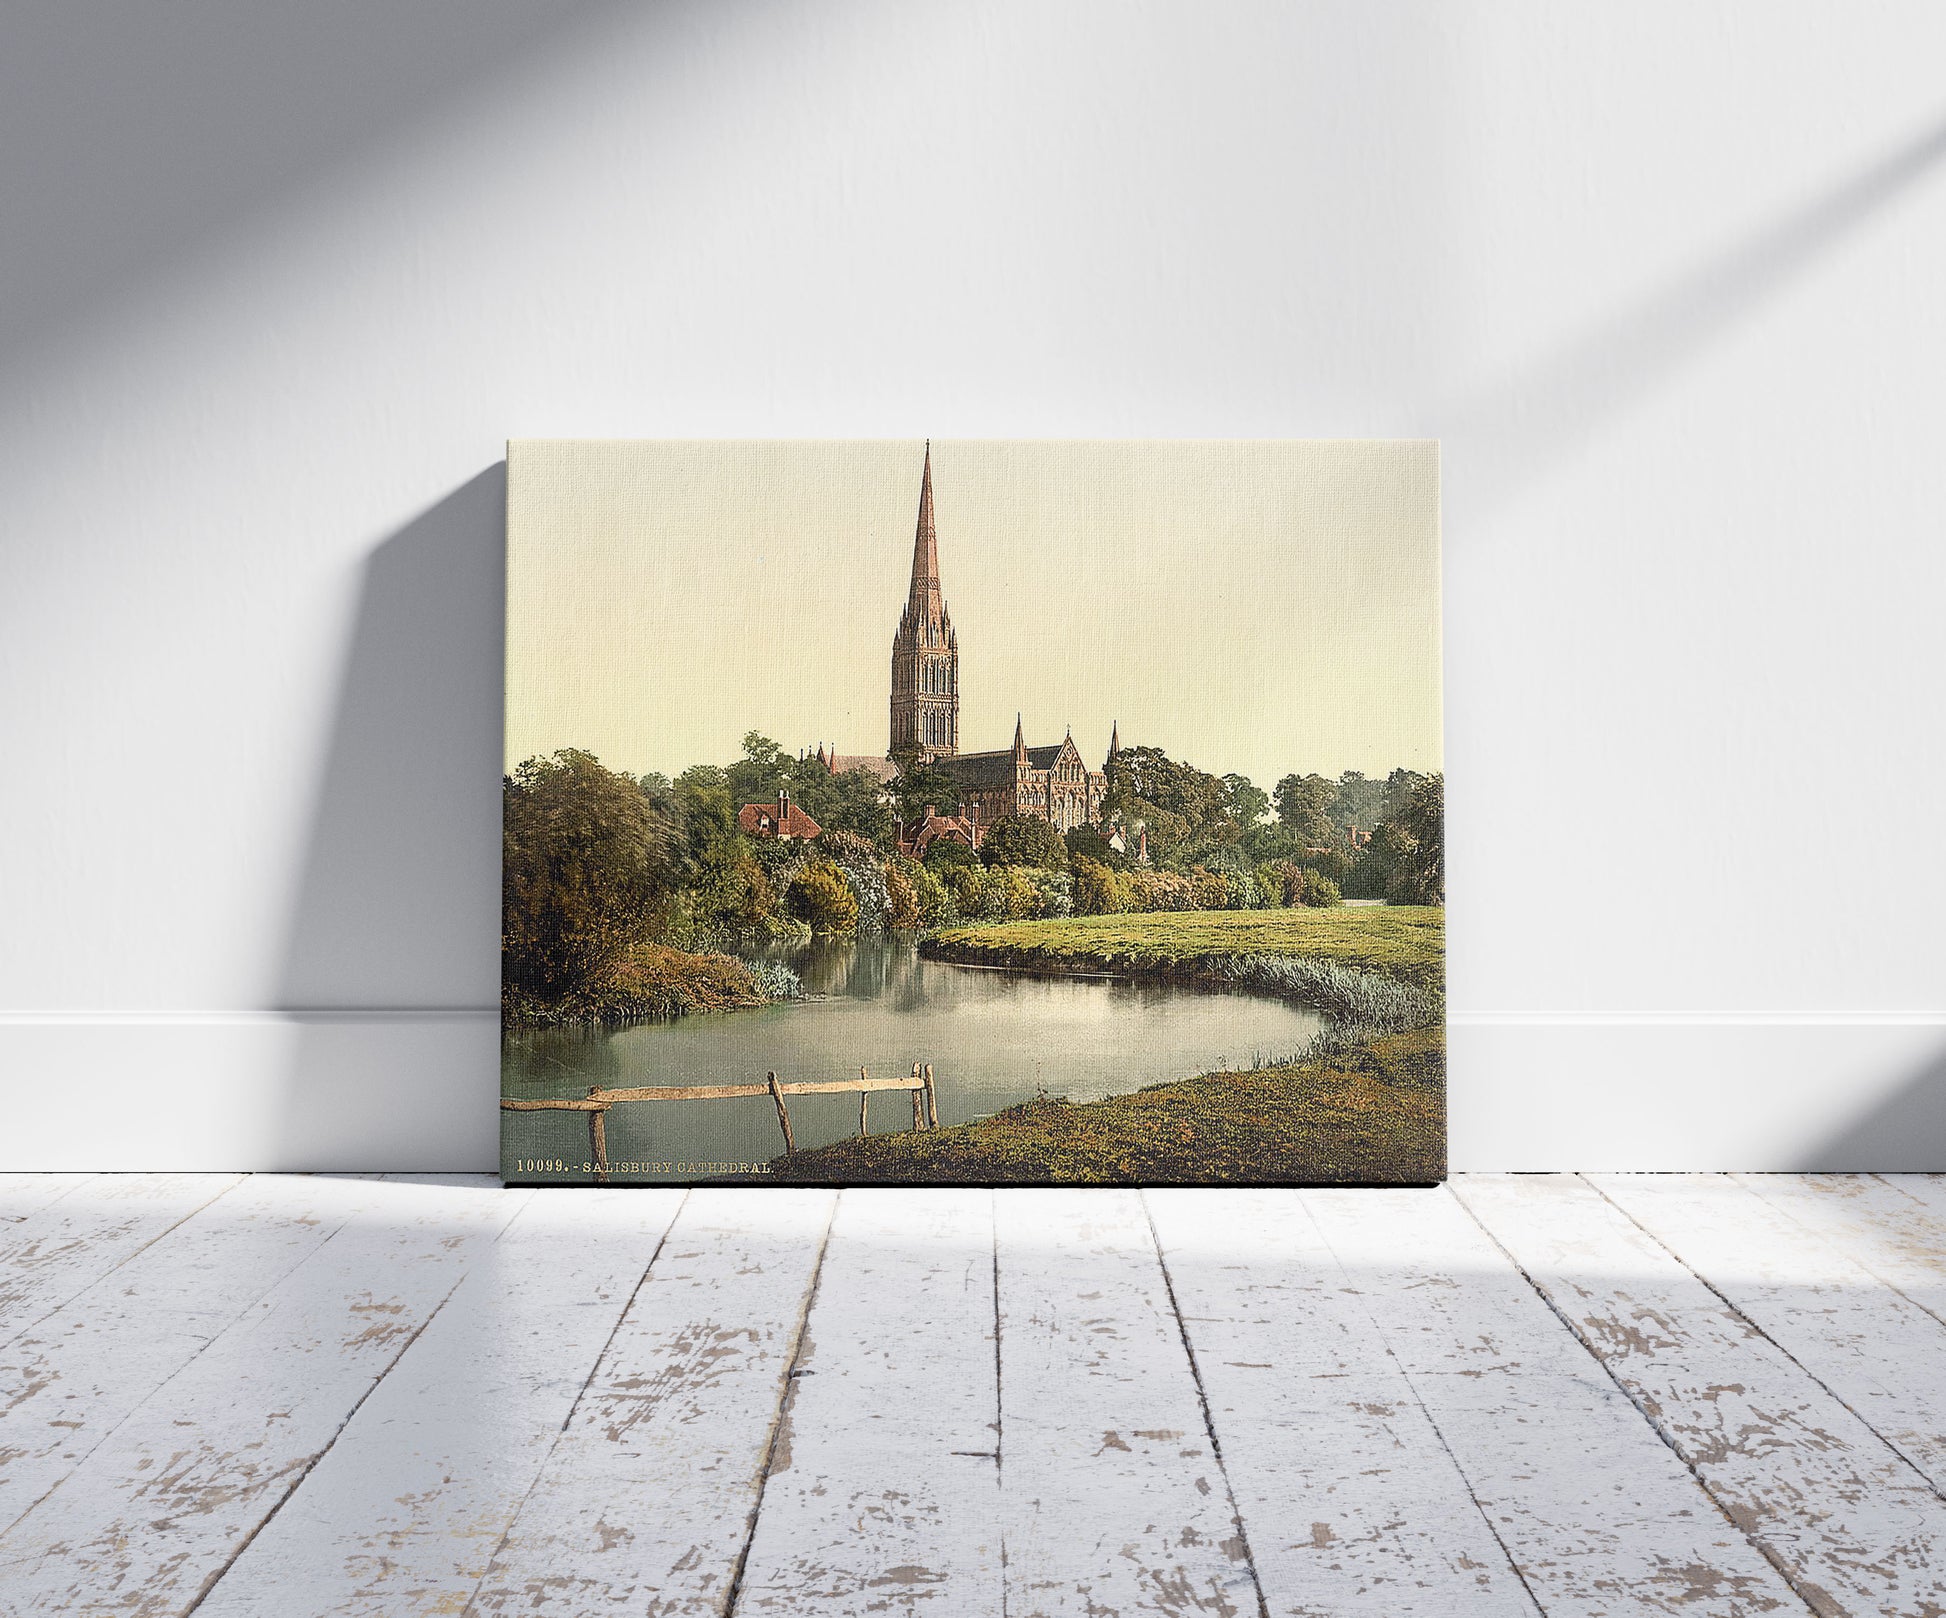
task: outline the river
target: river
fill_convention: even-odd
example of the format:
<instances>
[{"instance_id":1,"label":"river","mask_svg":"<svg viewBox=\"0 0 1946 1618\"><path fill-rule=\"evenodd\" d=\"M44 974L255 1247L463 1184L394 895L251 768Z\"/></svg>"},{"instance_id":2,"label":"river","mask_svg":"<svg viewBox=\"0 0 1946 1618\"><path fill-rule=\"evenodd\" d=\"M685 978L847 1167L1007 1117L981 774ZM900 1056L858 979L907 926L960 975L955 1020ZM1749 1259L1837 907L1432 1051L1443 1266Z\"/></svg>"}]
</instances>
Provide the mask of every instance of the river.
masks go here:
<instances>
[{"instance_id":1,"label":"river","mask_svg":"<svg viewBox=\"0 0 1946 1618\"><path fill-rule=\"evenodd\" d=\"M1095 977L1033 976L921 959L909 941L819 941L767 953L796 969L813 999L622 1027L518 1032L503 1037L503 1096L530 1099L584 1096L589 1087L762 1083L770 1070L786 1081L908 1074L914 1061L932 1063L942 1125L972 1120L1043 1093L1082 1102L1168 1080L1288 1057L1324 1025L1322 1017L1282 1001L1253 995ZM617 1182L679 1182L718 1175L726 1164L753 1171L783 1149L775 1111L768 1098L619 1104L606 1115L607 1151ZM501 1113L508 1177L531 1183L583 1181L589 1134L583 1114L549 1112ZM856 1132L859 1106L855 1094L792 1097L789 1108L798 1148L821 1146ZM870 1097L872 1131L910 1128L910 1100L895 1091Z\"/></svg>"}]
</instances>

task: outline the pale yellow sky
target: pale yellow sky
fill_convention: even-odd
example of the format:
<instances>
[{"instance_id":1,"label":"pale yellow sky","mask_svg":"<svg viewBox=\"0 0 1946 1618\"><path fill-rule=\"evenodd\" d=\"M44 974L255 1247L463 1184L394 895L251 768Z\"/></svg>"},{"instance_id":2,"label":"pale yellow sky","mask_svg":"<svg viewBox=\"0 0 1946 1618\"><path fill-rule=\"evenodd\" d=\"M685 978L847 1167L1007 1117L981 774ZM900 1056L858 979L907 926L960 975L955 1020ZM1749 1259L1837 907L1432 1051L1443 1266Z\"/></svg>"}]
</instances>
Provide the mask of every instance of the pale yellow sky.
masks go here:
<instances>
[{"instance_id":1,"label":"pale yellow sky","mask_svg":"<svg viewBox=\"0 0 1946 1618\"><path fill-rule=\"evenodd\" d=\"M959 634L962 752L1009 746L1018 709L1030 744L1058 743L1067 725L1095 768L1117 720L1123 745L1155 745L1212 773L1242 772L1267 789L1286 772L1440 768L1438 452L1433 441L942 441L931 448L944 599ZM791 751L825 742L861 755L887 750L890 645L907 592L923 450L920 441L518 441L510 445L506 761L575 745L632 774L733 760L746 730L761 730Z\"/></svg>"}]
</instances>

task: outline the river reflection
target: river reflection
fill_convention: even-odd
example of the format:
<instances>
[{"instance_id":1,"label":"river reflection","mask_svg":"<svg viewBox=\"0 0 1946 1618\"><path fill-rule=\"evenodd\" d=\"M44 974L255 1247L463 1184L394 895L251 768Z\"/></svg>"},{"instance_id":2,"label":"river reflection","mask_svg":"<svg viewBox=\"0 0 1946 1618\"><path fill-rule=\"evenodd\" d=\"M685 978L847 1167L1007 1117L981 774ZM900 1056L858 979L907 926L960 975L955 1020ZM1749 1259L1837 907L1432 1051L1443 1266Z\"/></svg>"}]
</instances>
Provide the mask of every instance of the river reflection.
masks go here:
<instances>
[{"instance_id":1,"label":"river reflection","mask_svg":"<svg viewBox=\"0 0 1946 1618\"><path fill-rule=\"evenodd\" d=\"M1042 1093L1084 1101L1190 1075L1289 1055L1309 1041L1323 1019L1284 1002L1250 995L1088 977L1036 977L920 959L910 942L821 941L763 952L797 971L814 1000L626 1027L522 1032L503 1038L503 1095L524 1098L580 1096L590 1087L761 1083L771 1070L787 1081L907 1074L916 1060L933 1064L942 1123L966 1122ZM722 1172L718 1164L759 1166L783 1149L775 1112L767 1099L621 1104L607 1114L607 1150L611 1163L643 1165L614 1175L618 1181L693 1180ZM502 1113L510 1178L578 1181L589 1150L585 1117L558 1113ZM789 1107L798 1147L823 1145L857 1131L858 1098L843 1095L794 1097ZM869 1101L872 1131L911 1127L906 1095L878 1093ZM566 1162L566 1171L522 1169L519 1164Z\"/></svg>"}]
</instances>

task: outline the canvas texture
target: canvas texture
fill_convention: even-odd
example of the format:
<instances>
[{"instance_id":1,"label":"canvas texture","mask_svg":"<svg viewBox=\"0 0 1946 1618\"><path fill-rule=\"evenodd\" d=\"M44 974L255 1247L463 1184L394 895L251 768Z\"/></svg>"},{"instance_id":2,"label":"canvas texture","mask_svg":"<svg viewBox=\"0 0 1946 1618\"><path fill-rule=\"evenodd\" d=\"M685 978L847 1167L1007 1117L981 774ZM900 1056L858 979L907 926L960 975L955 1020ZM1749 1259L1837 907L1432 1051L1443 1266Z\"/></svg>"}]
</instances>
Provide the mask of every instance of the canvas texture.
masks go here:
<instances>
[{"instance_id":1,"label":"canvas texture","mask_svg":"<svg viewBox=\"0 0 1946 1618\"><path fill-rule=\"evenodd\" d=\"M1445 978L1437 445L1420 441L517 441L509 446L501 1111L504 1179L517 1184L1424 1184L1445 1177Z\"/></svg>"}]
</instances>

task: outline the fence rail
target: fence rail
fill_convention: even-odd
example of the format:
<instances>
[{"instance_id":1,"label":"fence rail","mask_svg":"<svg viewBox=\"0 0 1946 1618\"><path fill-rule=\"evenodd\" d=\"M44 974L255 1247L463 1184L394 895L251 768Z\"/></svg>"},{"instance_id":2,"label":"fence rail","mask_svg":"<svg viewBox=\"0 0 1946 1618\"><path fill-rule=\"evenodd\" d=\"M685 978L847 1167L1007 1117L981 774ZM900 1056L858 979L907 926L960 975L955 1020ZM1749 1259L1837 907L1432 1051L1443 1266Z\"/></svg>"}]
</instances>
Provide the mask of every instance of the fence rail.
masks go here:
<instances>
[{"instance_id":1,"label":"fence rail","mask_svg":"<svg viewBox=\"0 0 1946 1618\"><path fill-rule=\"evenodd\" d=\"M585 1099L501 1099L501 1110L517 1112L554 1111L586 1114L595 1182L607 1184L606 1115L613 1106L641 1103L770 1097L775 1107L787 1155L796 1151L786 1097L794 1095L854 1093L859 1094L859 1136L869 1134L868 1102L871 1092L906 1091L911 1093L913 1131L938 1128L938 1108L932 1065L915 1061L910 1077L872 1079L862 1066L857 1079L782 1082L773 1070L762 1084L615 1088L591 1087Z\"/></svg>"}]
</instances>

